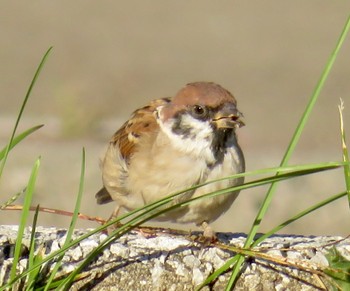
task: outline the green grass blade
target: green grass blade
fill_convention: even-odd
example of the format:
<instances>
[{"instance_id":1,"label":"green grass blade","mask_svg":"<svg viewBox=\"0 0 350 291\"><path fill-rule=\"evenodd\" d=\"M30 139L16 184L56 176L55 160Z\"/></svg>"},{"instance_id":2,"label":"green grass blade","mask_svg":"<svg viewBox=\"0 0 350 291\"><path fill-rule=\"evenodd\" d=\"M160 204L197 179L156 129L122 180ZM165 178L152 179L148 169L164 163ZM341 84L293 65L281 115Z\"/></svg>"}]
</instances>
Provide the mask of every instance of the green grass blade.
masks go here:
<instances>
[{"instance_id":1,"label":"green grass blade","mask_svg":"<svg viewBox=\"0 0 350 291\"><path fill-rule=\"evenodd\" d=\"M347 195L347 192L342 192L331 197L301 212L290 219L284 222L258 238L252 245L252 247L256 246L264 240L291 223L314 211L343 197ZM203 283L196 287L196 290L199 290L213 281L219 276L231 268L233 265L237 263L238 258L244 259L243 257L235 256L226 261L224 265L211 274Z\"/></svg>"},{"instance_id":2,"label":"green grass blade","mask_svg":"<svg viewBox=\"0 0 350 291\"><path fill-rule=\"evenodd\" d=\"M36 263L39 256L40 258L40 251L36 256L35 253L35 236L37 223L39 211L39 205L37 205L34 216L32 226L31 236L30 240L29 251L28 265L27 269L30 269L33 265L35 261ZM28 291L33 289L35 285L36 279L40 271L40 268L34 270L28 274L27 287Z\"/></svg>"},{"instance_id":3,"label":"green grass blade","mask_svg":"<svg viewBox=\"0 0 350 291\"><path fill-rule=\"evenodd\" d=\"M79 187L77 198L75 206L73 215L71 221L70 226L67 233L64 245L62 246L67 246L71 241L71 240L75 227L78 218L82 197L84 188L85 168L85 150L83 147L82 154L82 158L81 173ZM50 277L45 287L44 291L46 291L50 288L56 274L58 270L61 265L62 260L64 256L63 252L59 257L57 263L56 263L54 268L51 273Z\"/></svg>"},{"instance_id":4,"label":"green grass blade","mask_svg":"<svg viewBox=\"0 0 350 291\"><path fill-rule=\"evenodd\" d=\"M323 271L332 279L332 290L350 290L350 262L334 245L325 256L330 266L325 267Z\"/></svg>"},{"instance_id":5,"label":"green grass blade","mask_svg":"<svg viewBox=\"0 0 350 291\"><path fill-rule=\"evenodd\" d=\"M129 212L121 216L117 219L105 224L105 226L109 226L115 223L123 220L138 213L149 210L150 211L154 210L163 205L172 201L176 197L190 190L193 190L206 185L220 181L230 179L235 179L239 177L251 176L256 175L266 174L279 172L284 173L295 176L299 174L300 175L333 169L344 166L344 162L328 162L326 163L310 164L294 166L280 167L263 169L242 173L236 174L228 177L217 179L198 185L191 187L181 191L175 193L157 201ZM236 188L240 190L251 187L248 183ZM271 181L271 177L267 179L267 183Z\"/></svg>"},{"instance_id":6,"label":"green grass blade","mask_svg":"<svg viewBox=\"0 0 350 291\"><path fill-rule=\"evenodd\" d=\"M67 241L70 241L71 238L76 225L77 220L78 218L83 194L84 190L85 173L86 163L86 159L85 148L83 148L82 151L82 158L81 171L79 185L78 193L74 211L67 236Z\"/></svg>"},{"instance_id":7,"label":"green grass blade","mask_svg":"<svg viewBox=\"0 0 350 291\"><path fill-rule=\"evenodd\" d=\"M29 135L44 126L42 125L37 125L27 130L15 137L13 139L10 146L8 147L8 145L0 151L0 159L1 161L4 157L6 153L7 147L10 150L14 148L15 146Z\"/></svg>"},{"instance_id":8,"label":"green grass blade","mask_svg":"<svg viewBox=\"0 0 350 291\"><path fill-rule=\"evenodd\" d=\"M7 160L8 155L10 150L12 146L13 140L15 135L25 107L36 82L45 63L48 57L50 52L53 48L51 46L44 55L35 73L22 104L13 130L8 144L6 148L2 162L0 165L0 178L2 175L2 173Z\"/></svg>"},{"instance_id":9,"label":"green grass blade","mask_svg":"<svg viewBox=\"0 0 350 291\"><path fill-rule=\"evenodd\" d=\"M227 177L213 180L202 184L191 187L181 191L175 193L157 201L124 214L113 220L106 223L103 228L98 228L99 231L103 230L107 227L137 214L138 213L147 213L148 211L152 211L163 205L172 201L176 197L190 190L196 189L203 186L219 181L227 179L235 179L239 177L258 175L278 172L287 174L295 176L299 174L315 173L319 171L323 171L337 168L342 166L345 164L342 162L326 162L328 163L310 164L294 166L281 167L262 169L248 172L237 174ZM254 186L246 184L239 186L236 190L240 190ZM266 183L270 182L267 177ZM257 185L255 183L255 188Z\"/></svg>"},{"instance_id":10,"label":"green grass blade","mask_svg":"<svg viewBox=\"0 0 350 291\"><path fill-rule=\"evenodd\" d=\"M11 281L15 278L16 274L16 268L19 261L20 256L20 252L22 244L23 235L25 230L26 225L28 216L29 216L30 207L37 177L38 172L40 165L40 157L35 163L31 173L31 175L28 182L27 189L25 195L23 208L19 227L18 232L15 248L15 252L14 256L13 263L10 274L10 281Z\"/></svg>"},{"instance_id":11,"label":"green grass blade","mask_svg":"<svg viewBox=\"0 0 350 291\"><path fill-rule=\"evenodd\" d=\"M281 166L286 166L300 138L302 132L304 128L314 106L327 78L332 67L335 61L337 55L344 41L350 27L350 17L349 17L335 48L330 57L313 93L309 103L299 123L285 154L281 162ZM246 243L246 247L250 246L253 239L263 218L272 199L272 195L271 193L275 190L276 185L275 183L271 185L262 207L259 212L255 220L255 222L250 235Z\"/></svg>"},{"instance_id":12,"label":"green grass blade","mask_svg":"<svg viewBox=\"0 0 350 291\"><path fill-rule=\"evenodd\" d=\"M141 208L134 212L135 215L137 211L141 213L133 217L133 219L124 224L116 231L120 231L119 235L121 235L128 231L136 225L139 225L146 221L151 219L175 208L189 204L196 200L227 194L238 190L242 190L254 187L262 186L271 183L275 181L280 181L293 178L315 173L328 170L335 169L344 164L342 163L326 163L321 166L319 163L317 167L311 165L310 168L300 167L294 167L300 169L295 171L288 172L282 175L277 176L273 176L252 181L238 186L232 187L224 188L218 191L216 191L178 203L158 211L154 212L156 210L170 202L172 202L173 198L177 196L177 194L171 195L167 197L149 205ZM120 221L123 219L119 218L106 223L103 227L105 228L114 224L118 221ZM123 218L127 217L125 215ZM147 216L145 219L145 214Z\"/></svg>"},{"instance_id":13,"label":"green grass blade","mask_svg":"<svg viewBox=\"0 0 350 291\"><path fill-rule=\"evenodd\" d=\"M257 245L267 238L274 234L278 231L282 229L293 222L321 208L347 195L347 192L344 192L337 194L330 197L306 209L289 219L285 221L276 227L266 233L253 242L252 247L256 246Z\"/></svg>"},{"instance_id":14,"label":"green grass blade","mask_svg":"<svg viewBox=\"0 0 350 291\"><path fill-rule=\"evenodd\" d=\"M344 174L346 189L347 190L349 207L350 207L350 170L349 157L347 148L345 130L344 128L343 115L342 113L344 109L344 105L342 99L339 108L340 124L341 138L342 154L344 163L345 162L349 164L345 165L344 166Z\"/></svg>"},{"instance_id":15,"label":"green grass blade","mask_svg":"<svg viewBox=\"0 0 350 291\"><path fill-rule=\"evenodd\" d=\"M348 33L350 26L350 18L349 16L337 43L324 69L307 106L289 144L285 154L281 162L281 166L287 165L290 158L299 140L303 130L307 122L321 91L334 63L339 52ZM265 198L261 207L256 217L250 230L246 241L244 247L248 249L251 245L263 219L271 203L277 184L273 183L269 188ZM230 279L227 285L226 290L231 290L233 287L239 273L236 269L240 269L243 262L240 258L234 268Z\"/></svg>"},{"instance_id":16,"label":"green grass blade","mask_svg":"<svg viewBox=\"0 0 350 291\"><path fill-rule=\"evenodd\" d=\"M219 268L206 278L206 280L197 286L196 286L195 290L197 291L200 290L215 280L221 275L226 272L230 269L232 268L232 266L236 264L238 259L241 257L235 256L229 259Z\"/></svg>"}]
</instances>

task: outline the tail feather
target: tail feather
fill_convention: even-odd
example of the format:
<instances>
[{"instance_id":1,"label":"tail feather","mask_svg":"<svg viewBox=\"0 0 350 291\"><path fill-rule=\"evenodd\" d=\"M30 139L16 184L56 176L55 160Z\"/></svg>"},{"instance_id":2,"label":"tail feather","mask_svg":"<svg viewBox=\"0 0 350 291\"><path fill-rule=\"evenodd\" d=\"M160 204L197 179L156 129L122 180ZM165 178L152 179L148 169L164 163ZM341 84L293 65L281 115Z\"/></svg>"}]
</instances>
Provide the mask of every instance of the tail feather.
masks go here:
<instances>
[{"instance_id":1,"label":"tail feather","mask_svg":"<svg viewBox=\"0 0 350 291\"><path fill-rule=\"evenodd\" d=\"M111 196L108 192L106 188L104 186L100 191L96 193L95 197L97 201L97 204L105 204L113 201L112 197Z\"/></svg>"}]
</instances>

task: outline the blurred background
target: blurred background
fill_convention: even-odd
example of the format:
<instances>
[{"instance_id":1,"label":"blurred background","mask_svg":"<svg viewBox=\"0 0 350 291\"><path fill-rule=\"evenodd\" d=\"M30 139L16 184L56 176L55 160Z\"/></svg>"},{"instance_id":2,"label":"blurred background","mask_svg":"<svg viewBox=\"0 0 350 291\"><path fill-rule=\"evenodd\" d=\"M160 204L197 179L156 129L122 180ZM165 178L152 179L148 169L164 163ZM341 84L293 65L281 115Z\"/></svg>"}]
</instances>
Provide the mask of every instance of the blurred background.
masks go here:
<instances>
[{"instance_id":1,"label":"blurred background","mask_svg":"<svg viewBox=\"0 0 350 291\"><path fill-rule=\"evenodd\" d=\"M237 97L240 110L244 113L246 126L238 130L239 140L246 156L247 170L278 166L294 131L339 36L350 11L350 1L333 1L299 0L290 2L276 0L258 1L138 1L42 1L2 1L0 12L0 34L2 39L0 53L0 148L4 147L9 138L26 91L42 56L49 47L53 45L53 50L32 93L20 125L20 131L38 124L46 124L43 128L24 141L11 152L0 183L0 197L3 202L22 189L27 183L34 161L41 155L41 165L33 204L65 210L73 211L79 183L82 147L85 147L87 156L85 187L81 213L108 218L115 205L96 206L94 196L101 186L99 161L109 139L131 112L151 99L173 95L187 83L195 81L214 81L225 87ZM322 162L341 160L341 152L338 111L339 97L345 101L345 127L350 138L350 40L347 39L317 103L290 164ZM345 189L342 169L281 183L278 188L261 231L266 231L307 207ZM347 199L342 199L285 228L282 232L308 235L331 234L348 235L350 229L349 208ZM215 231L247 232L266 192L266 187L242 192L228 213L213 224ZM56 215L40 214L39 225L68 227L69 219ZM0 211L0 224L18 224L20 212ZM94 222L79 222L79 227L96 227ZM196 229L193 225L175 227Z\"/></svg>"}]
</instances>

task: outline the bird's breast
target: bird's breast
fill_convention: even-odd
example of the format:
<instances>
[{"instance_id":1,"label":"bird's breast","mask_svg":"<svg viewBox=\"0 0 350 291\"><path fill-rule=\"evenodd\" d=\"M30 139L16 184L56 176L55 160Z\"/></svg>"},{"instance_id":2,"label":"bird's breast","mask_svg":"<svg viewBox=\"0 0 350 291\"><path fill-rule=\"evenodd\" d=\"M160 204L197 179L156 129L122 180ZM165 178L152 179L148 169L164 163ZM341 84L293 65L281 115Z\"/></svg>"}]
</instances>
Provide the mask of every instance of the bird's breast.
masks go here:
<instances>
[{"instance_id":1,"label":"bird's breast","mask_svg":"<svg viewBox=\"0 0 350 291\"><path fill-rule=\"evenodd\" d=\"M175 149L169 144L165 144L163 140L160 144L154 143L150 146L140 146L138 151L132 157L128 169L127 187L132 195L136 194L135 198L142 196L141 200L143 205L153 202L169 195L175 192L183 190L199 183L204 180L207 173L207 165L204 159L198 159Z\"/></svg>"}]
</instances>

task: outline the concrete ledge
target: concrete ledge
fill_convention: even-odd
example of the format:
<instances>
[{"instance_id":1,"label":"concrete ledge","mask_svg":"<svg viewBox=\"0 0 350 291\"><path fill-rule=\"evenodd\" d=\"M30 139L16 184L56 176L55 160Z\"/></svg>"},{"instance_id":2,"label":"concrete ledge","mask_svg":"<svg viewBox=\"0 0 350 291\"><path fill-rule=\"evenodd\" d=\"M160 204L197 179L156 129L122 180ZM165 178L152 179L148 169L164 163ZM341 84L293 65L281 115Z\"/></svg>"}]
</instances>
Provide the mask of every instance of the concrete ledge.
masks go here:
<instances>
[{"instance_id":1,"label":"concrete ledge","mask_svg":"<svg viewBox=\"0 0 350 291\"><path fill-rule=\"evenodd\" d=\"M205 246L184 235L178 234L160 233L152 237L147 238L137 232L132 232L117 240L84 270L84 279L74 283L72 290L192 290L212 273L224 264L226 260L234 255L234 251L214 246ZM344 239L340 237L320 237L286 236L279 235L269 238L256 248L262 256L249 258L246 263L242 274L236 285L236 290L324 290L330 286L330 282L321 275L314 275L328 265L325 255L333 246L346 258L350 261L350 238ZM0 226L0 287L7 280L13 259L11 252L17 237L17 226ZM60 274L64 274L73 270L86 256L95 247L106 238L106 234L97 234L81 242L77 247L68 251L64 257ZM62 229L38 227L36 235L36 249L43 247L46 255L58 250L64 244L66 230ZM239 247L243 246L245 234L219 233L218 237L221 244ZM226 273L209 287L205 287L204 290L223 290L230 274ZM27 262L25 250L18 268L23 270ZM31 228L27 228L24 244L28 246ZM76 230L74 238L84 234L89 230ZM314 269L314 274L309 271Z\"/></svg>"}]
</instances>

